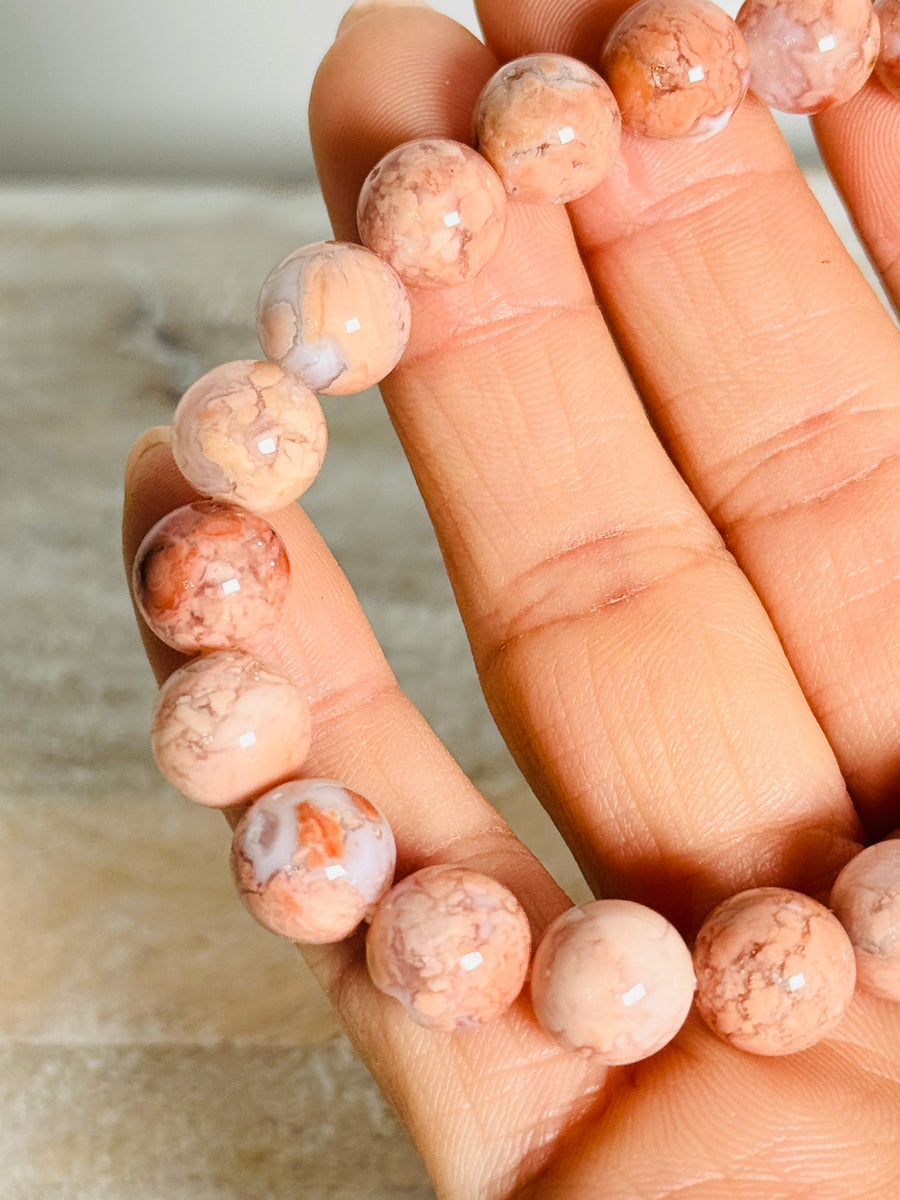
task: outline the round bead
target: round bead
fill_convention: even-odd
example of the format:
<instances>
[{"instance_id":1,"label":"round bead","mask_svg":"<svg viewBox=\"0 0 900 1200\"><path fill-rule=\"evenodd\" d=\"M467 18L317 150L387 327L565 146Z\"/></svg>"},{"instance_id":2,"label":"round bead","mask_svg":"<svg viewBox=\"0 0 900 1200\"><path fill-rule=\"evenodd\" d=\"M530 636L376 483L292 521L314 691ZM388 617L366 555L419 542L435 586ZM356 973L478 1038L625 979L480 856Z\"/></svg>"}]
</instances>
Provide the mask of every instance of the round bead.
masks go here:
<instances>
[{"instance_id":1,"label":"round bead","mask_svg":"<svg viewBox=\"0 0 900 1200\"><path fill-rule=\"evenodd\" d=\"M309 387L320 393L344 395L361 391L381 381L397 364L406 346L410 329L410 304L404 285L389 265L371 251L352 243L320 242L297 249L270 273L262 288L257 307L258 335L265 357L301 378Z\"/></svg>"},{"instance_id":2,"label":"round bead","mask_svg":"<svg viewBox=\"0 0 900 1200\"><path fill-rule=\"evenodd\" d=\"M881 38L881 48L874 68L877 77L883 86L893 95L900 98L900 0L875 0L875 10L880 22Z\"/></svg>"},{"instance_id":3,"label":"round bead","mask_svg":"<svg viewBox=\"0 0 900 1200\"><path fill-rule=\"evenodd\" d=\"M849 99L863 86L873 69L879 49L880 35L878 21L870 0L745 0L736 18L750 50L750 88L766 105L787 112L812 114Z\"/></svg>"},{"instance_id":4,"label":"round bead","mask_svg":"<svg viewBox=\"0 0 900 1200\"><path fill-rule=\"evenodd\" d=\"M690 951L674 927L660 914L640 904L621 900L595 900L566 911L549 925L535 953L531 981L532 1000L540 1024L566 1049L577 1051L609 1066L638 1062L664 1047L681 1028L691 1007L694 991L694 976Z\"/></svg>"},{"instance_id":5,"label":"round bead","mask_svg":"<svg viewBox=\"0 0 900 1200\"><path fill-rule=\"evenodd\" d=\"M861 989L886 999L900 1002L900 841L890 840L868 847L853 858L839 874L831 892L830 905L848 934L856 954L857 980Z\"/></svg>"},{"instance_id":6,"label":"round bead","mask_svg":"<svg viewBox=\"0 0 900 1200\"><path fill-rule=\"evenodd\" d=\"M312 484L324 461L327 439L325 419L314 392L271 363L244 360L219 365L196 381L183 396L172 419L172 452L179 470L196 490L215 499L230 501L256 512L274 511L295 501Z\"/></svg>"},{"instance_id":7,"label":"round bead","mask_svg":"<svg viewBox=\"0 0 900 1200\"><path fill-rule=\"evenodd\" d=\"M589 193L607 173L620 146L621 120L616 101L605 81L585 64L566 56L534 53L506 64L488 81L477 104L475 118L478 147L497 172L509 196L526 203L569 202Z\"/></svg>"},{"instance_id":8,"label":"round bead","mask_svg":"<svg viewBox=\"0 0 900 1200\"><path fill-rule=\"evenodd\" d=\"M156 763L168 780L188 797L201 804L222 807L246 801L297 773L307 756L311 740L311 716L306 701L283 671L239 651L220 651L196 659L173 673L161 688L153 714L151 744Z\"/></svg>"},{"instance_id":9,"label":"round bead","mask_svg":"<svg viewBox=\"0 0 900 1200\"><path fill-rule=\"evenodd\" d=\"M239 649L250 640L273 631L288 593L289 563L283 543L272 526L255 514L215 501L198 501L173 511L159 521L144 537L134 561L132 588L139 610L153 633L171 647L188 654L206 650Z\"/></svg>"},{"instance_id":10,"label":"round bead","mask_svg":"<svg viewBox=\"0 0 900 1200\"><path fill-rule=\"evenodd\" d=\"M610 31L602 52L601 67L620 107L624 124L635 133L660 139L701 140L722 130L745 96L749 78L747 45L735 22L711 0L643 0L626 11Z\"/></svg>"},{"instance_id":11,"label":"round bead","mask_svg":"<svg viewBox=\"0 0 900 1200\"><path fill-rule=\"evenodd\" d=\"M447 1032L471 1030L502 1014L518 996L527 974L531 943L529 921L515 896L499 882L462 866L440 865L421 869L397 884L376 909L367 935L366 951L369 973L377 988L401 1001L412 1018L421 1025Z\"/></svg>"},{"instance_id":12,"label":"round bead","mask_svg":"<svg viewBox=\"0 0 900 1200\"><path fill-rule=\"evenodd\" d=\"M763 887L739 893L714 909L700 929L694 951L698 1011L712 1030L736 1048L756 1054L772 1056L790 1054L815 1044L833 1030L852 998L855 981L855 964L852 945L837 919L828 909L806 895L783 888Z\"/></svg>"},{"instance_id":13,"label":"round bead","mask_svg":"<svg viewBox=\"0 0 900 1200\"><path fill-rule=\"evenodd\" d=\"M246 812L234 830L231 861L236 886L247 909L265 928L294 941L312 944L335 942L349 936L390 886L396 859L394 838L386 819L372 803L338 782L319 779L303 779L286 783L262 795Z\"/></svg>"},{"instance_id":14,"label":"round bead","mask_svg":"<svg viewBox=\"0 0 900 1200\"><path fill-rule=\"evenodd\" d=\"M502 183L486 160L465 144L443 139L424 139L403 144L387 154L370 172L360 192L357 217L361 241L392 266L406 284L421 287L451 287L472 280L498 249L505 228L507 199Z\"/></svg>"}]
</instances>

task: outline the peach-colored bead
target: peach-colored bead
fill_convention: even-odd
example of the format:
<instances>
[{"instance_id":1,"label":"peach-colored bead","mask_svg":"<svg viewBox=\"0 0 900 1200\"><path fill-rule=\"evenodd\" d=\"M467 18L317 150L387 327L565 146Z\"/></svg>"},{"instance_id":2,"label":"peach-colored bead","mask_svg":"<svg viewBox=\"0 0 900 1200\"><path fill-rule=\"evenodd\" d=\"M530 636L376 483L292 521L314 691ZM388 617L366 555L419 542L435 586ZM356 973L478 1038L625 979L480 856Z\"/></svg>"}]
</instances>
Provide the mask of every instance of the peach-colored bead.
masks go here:
<instances>
[{"instance_id":1,"label":"peach-colored bead","mask_svg":"<svg viewBox=\"0 0 900 1200\"><path fill-rule=\"evenodd\" d=\"M847 100L862 88L872 71L879 51L880 35L878 20L870 0L745 0L736 18L750 49L750 89L766 104L781 111L811 114Z\"/></svg>"},{"instance_id":2,"label":"peach-colored bead","mask_svg":"<svg viewBox=\"0 0 900 1200\"><path fill-rule=\"evenodd\" d=\"M131 583L137 606L153 633L168 645L187 654L206 650L239 649L256 636L273 631L286 598L290 568L284 545L275 530L258 515L212 500L188 504L166 515L145 535L135 559Z\"/></svg>"},{"instance_id":3,"label":"peach-colored bead","mask_svg":"<svg viewBox=\"0 0 900 1200\"><path fill-rule=\"evenodd\" d=\"M474 116L479 150L497 171L510 198L529 203L567 203L588 193L600 182L613 162L620 144L621 120L616 101L605 81L585 64L563 55L535 54L519 58L501 67L482 90Z\"/></svg>"},{"instance_id":4,"label":"peach-colored bead","mask_svg":"<svg viewBox=\"0 0 900 1200\"><path fill-rule=\"evenodd\" d=\"M306 759L311 740L311 719L308 704L288 677L280 669L239 651L220 651L196 659L173 673L161 688L154 711L151 734L152 752L161 771L175 787L197 803L222 807L246 801L297 773Z\"/></svg>"},{"instance_id":5,"label":"peach-colored bead","mask_svg":"<svg viewBox=\"0 0 900 1200\"><path fill-rule=\"evenodd\" d=\"M638 1062L664 1047L681 1028L692 1004L694 977L690 951L674 927L662 915L638 903L620 900L595 900L566 911L549 925L534 955L530 990L536 1014L543 1027L564 1047L591 1056L608 1066Z\"/></svg>"},{"instance_id":6,"label":"peach-colored bead","mask_svg":"<svg viewBox=\"0 0 900 1200\"><path fill-rule=\"evenodd\" d=\"M396 859L394 838L387 820L370 801L336 781L319 779L293 780L262 795L246 812L234 830L231 861L234 878L242 900L253 917L271 931L297 942L315 944L335 942L350 935L390 886Z\"/></svg>"},{"instance_id":7,"label":"peach-colored bead","mask_svg":"<svg viewBox=\"0 0 900 1200\"><path fill-rule=\"evenodd\" d=\"M856 954L858 984L864 990L892 1001L900 1001L900 840L888 840L864 849L845 866L834 883L829 904L847 932Z\"/></svg>"},{"instance_id":8,"label":"peach-colored bead","mask_svg":"<svg viewBox=\"0 0 900 1200\"><path fill-rule=\"evenodd\" d=\"M711 0L642 0L624 13L609 32L601 57L601 68L621 109L623 124L636 133L660 139L701 140L721 131L744 98L749 80L748 53L744 38L734 21Z\"/></svg>"},{"instance_id":9,"label":"peach-colored bead","mask_svg":"<svg viewBox=\"0 0 900 1200\"><path fill-rule=\"evenodd\" d=\"M900 98L900 0L875 0L875 10L879 20L881 32L881 46L875 67L876 76L884 87L895 96Z\"/></svg>"},{"instance_id":10,"label":"peach-colored bead","mask_svg":"<svg viewBox=\"0 0 900 1200\"><path fill-rule=\"evenodd\" d=\"M353 394L380 382L397 364L407 343L410 329L410 304L404 285L390 266L371 251L353 243L319 242L300 248L278 265L264 282L258 302L257 315L259 341L266 357L299 377L314 391L334 395Z\"/></svg>"},{"instance_id":11,"label":"peach-colored bead","mask_svg":"<svg viewBox=\"0 0 900 1200\"><path fill-rule=\"evenodd\" d=\"M698 1011L713 1031L736 1048L761 1055L784 1055L805 1049L825 1037L838 1023L853 995L856 973L852 944L836 917L825 907L802 893L775 887L763 887L738 893L715 908L699 930L694 952Z\"/></svg>"},{"instance_id":12,"label":"peach-colored bead","mask_svg":"<svg viewBox=\"0 0 900 1200\"><path fill-rule=\"evenodd\" d=\"M361 240L367 247L389 263L408 286L449 288L472 280L498 250L506 223L507 197L499 177L485 159L466 145L445 139L424 139L402 144L379 161L364 182L359 199L357 217Z\"/></svg>"},{"instance_id":13,"label":"peach-colored bead","mask_svg":"<svg viewBox=\"0 0 900 1200\"><path fill-rule=\"evenodd\" d=\"M416 1023L445 1032L475 1029L504 1012L518 996L527 974L531 943L529 923L516 897L497 881L461 866L439 865L421 869L398 883L376 908L367 936L366 950L369 973L377 988L401 1001Z\"/></svg>"},{"instance_id":14,"label":"peach-colored bead","mask_svg":"<svg viewBox=\"0 0 900 1200\"><path fill-rule=\"evenodd\" d=\"M324 414L313 391L272 363L247 360L218 365L195 382L183 396L172 419L172 453L181 472L197 491L216 499L230 501L256 512L271 512L294 502L316 478L325 456L327 436Z\"/></svg>"}]
</instances>

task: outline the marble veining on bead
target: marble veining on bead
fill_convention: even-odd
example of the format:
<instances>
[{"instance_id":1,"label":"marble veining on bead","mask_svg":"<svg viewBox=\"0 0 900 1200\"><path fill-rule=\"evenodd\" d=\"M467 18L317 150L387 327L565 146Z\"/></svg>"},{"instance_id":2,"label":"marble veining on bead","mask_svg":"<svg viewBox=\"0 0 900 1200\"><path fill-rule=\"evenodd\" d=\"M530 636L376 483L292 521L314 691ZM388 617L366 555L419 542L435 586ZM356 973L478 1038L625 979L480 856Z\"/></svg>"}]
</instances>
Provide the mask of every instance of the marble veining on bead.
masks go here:
<instances>
[{"instance_id":1,"label":"marble veining on bead","mask_svg":"<svg viewBox=\"0 0 900 1200\"><path fill-rule=\"evenodd\" d=\"M565 1048L590 1056L609 1066L638 1062L661 1049L676 1035L690 1011L695 985L691 954L675 928L660 914L640 904L622 900L596 900L568 910L549 925L535 953L531 979L531 993L537 1017L545 1029Z\"/></svg>"},{"instance_id":2,"label":"marble veining on bead","mask_svg":"<svg viewBox=\"0 0 900 1200\"><path fill-rule=\"evenodd\" d=\"M272 931L297 942L314 944L338 941L352 933L391 884L396 858L395 842L386 818L367 799L336 781L318 779L302 779L289 782L264 794L248 809L234 831L231 861L236 885L246 907L257 920Z\"/></svg>"},{"instance_id":3,"label":"marble veining on bead","mask_svg":"<svg viewBox=\"0 0 900 1200\"><path fill-rule=\"evenodd\" d=\"M641 0L621 16L609 33L601 57L601 68L621 108L623 123L634 132L657 139L702 140L722 130L744 98L749 80L748 47L737 24L711 0Z\"/></svg>"},{"instance_id":4,"label":"marble veining on bead","mask_svg":"<svg viewBox=\"0 0 900 1200\"><path fill-rule=\"evenodd\" d=\"M410 306L406 290L394 270L375 254L361 246L344 242L318 242L298 249L275 268L263 284L257 307L258 336L265 356L302 379L314 391L335 395L357 393L381 381L397 364L407 344L410 330Z\"/></svg>"},{"instance_id":5,"label":"marble veining on bead","mask_svg":"<svg viewBox=\"0 0 900 1200\"><path fill-rule=\"evenodd\" d=\"M272 512L295 501L316 478L325 457L327 438L325 418L317 398L309 388L274 364L249 359L218 365L195 382L183 396L172 419L172 452L179 469L196 490L213 498L230 501L256 512Z\"/></svg>"},{"instance_id":6,"label":"marble veining on bead","mask_svg":"<svg viewBox=\"0 0 900 1200\"><path fill-rule=\"evenodd\" d=\"M154 710L151 732L151 749L162 772L174 786L198 803L222 807L246 801L297 773L306 758L311 740L310 707L289 678L279 668L239 651L220 651L197 658L172 674L162 686Z\"/></svg>"},{"instance_id":7,"label":"marble veining on bead","mask_svg":"<svg viewBox=\"0 0 900 1200\"><path fill-rule=\"evenodd\" d=\"M531 943L529 922L517 899L507 888L487 876L460 866L440 865L421 869L398 883L376 908L367 936L366 951L370 977L380 990L400 1000L416 1023L445 1032L472 1030L503 1013L518 996L527 974Z\"/></svg>"},{"instance_id":8,"label":"marble veining on bead","mask_svg":"<svg viewBox=\"0 0 900 1200\"><path fill-rule=\"evenodd\" d=\"M805 1049L827 1035L838 1023L853 995L856 973L852 944L835 915L809 896L783 888L763 887L738 893L715 908L701 927L694 949L698 1012L714 1032L740 1050L763 1055L783 1055Z\"/></svg>"},{"instance_id":9,"label":"marble veining on bead","mask_svg":"<svg viewBox=\"0 0 900 1200\"><path fill-rule=\"evenodd\" d=\"M495 168L510 198L529 203L567 203L588 193L602 180L614 160L620 144L621 120L617 104L606 82L585 64L563 55L535 54L522 57L504 65L490 78L478 101L474 118L479 150Z\"/></svg>"},{"instance_id":10,"label":"marble veining on bead","mask_svg":"<svg viewBox=\"0 0 900 1200\"><path fill-rule=\"evenodd\" d=\"M473 279L498 249L506 224L507 197L500 179L485 159L466 145L446 139L423 139L405 143L387 154L371 171L361 189L357 213L359 232L363 244L388 262L409 287L452 287Z\"/></svg>"},{"instance_id":11,"label":"marble veining on bead","mask_svg":"<svg viewBox=\"0 0 900 1200\"><path fill-rule=\"evenodd\" d=\"M769 106L787 112L812 114L849 99L864 85L875 65L880 43L879 21L870 0L745 0L736 18L750 49L750 89Z\"/></svg>"},{"instance_id":12,"label":"marble veining on bead","mask_svg":"<svg viewBox=\"0 0 900 1200\"><path fill-rule=\"evenodd\" d=\"M251 640L273 631L288 593L289 565L285 548L277 532L261 517L230 505L210 500L193 502L166 515L147 533L136 554L131 583L139 610L153 632L168 645L187 654L205 650L240 649Z\"/></svg>"}]
</instances>

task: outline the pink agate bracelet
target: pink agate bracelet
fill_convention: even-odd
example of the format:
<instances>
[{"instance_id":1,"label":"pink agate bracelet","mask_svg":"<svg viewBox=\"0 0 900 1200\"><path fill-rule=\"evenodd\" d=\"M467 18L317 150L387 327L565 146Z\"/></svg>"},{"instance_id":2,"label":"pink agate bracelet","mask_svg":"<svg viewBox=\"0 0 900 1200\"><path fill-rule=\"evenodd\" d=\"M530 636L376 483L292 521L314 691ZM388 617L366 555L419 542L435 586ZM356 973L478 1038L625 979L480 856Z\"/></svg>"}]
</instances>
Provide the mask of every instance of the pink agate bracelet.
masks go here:
<instances>
[{"instance_id":1,"label":"pink agate bracelet","mask_svg":"<svg viewBox=\"0 0 900 1200\"><path fill-rule=\"evenodd\" d=\"M474 114L479 151L442 138L397 146L374 167L359 194L358 223L363 246L327 241L298 249L271 272L260 293L257 330L266 361L243 360L216 366L187 390L172 419L172 450L179 469L203 499L170 513L147 533L136 556L132 584L143 618L161 641L194 658L163 683L153 714L152 748L162 773L192 800L213 807L246 806L233 831L232 866L237 889L250 913L271 931L300 943L326 943L346 938L367 921L366 958L371 980L422 1025L445 1033L477 1028L514 1004L531 966L531 1001L537 1020L562 1046L612 1065L636 1062L660 1050L677 1034L693 1005L714 1033L739 1049L762 1055L788 1054L812 1045L836 1026L856 987L900 1002L900 839L869 847L848 863L834 884L829 907L787 888L761 887L734 895L708 914L691 951L664 916L628 900L595 900L564 912L547 928L531 962L530 925L516 897L498 881L454 863L426 866L393 885L397 849L388 821L370 801L340 782L303 777L312 732L309 705L286 673L248 652L253 640L275 628L288 590L290 566L284 544L263 515L293 503L316 478L327 448L325 421L316 393L341 396L383 380L401 359L410 331L409 287L454 287L475 278L503 241L507 201L567 203L596 188L616 158L623 126L642 136L699 141L722 129L750 89L773 107L809 113L850 98L874 69L883 86L900 98L900 0L828 0L747 0L734 22L710 0L641 0L613 26L601 55L601 73L556 53L528 55L505 65L486 84Z\"/></svg>"}]
</instances>

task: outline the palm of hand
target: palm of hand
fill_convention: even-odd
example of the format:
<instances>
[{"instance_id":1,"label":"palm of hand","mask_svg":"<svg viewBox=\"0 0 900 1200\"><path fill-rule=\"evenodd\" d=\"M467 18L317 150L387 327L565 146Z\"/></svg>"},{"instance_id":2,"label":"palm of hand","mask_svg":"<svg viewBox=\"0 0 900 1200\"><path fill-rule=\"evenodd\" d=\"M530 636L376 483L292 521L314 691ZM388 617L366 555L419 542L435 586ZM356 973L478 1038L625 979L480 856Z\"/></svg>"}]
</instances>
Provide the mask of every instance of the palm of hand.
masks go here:
<instances>
[{"instance_id":1,"label":"palm of hand","mask_svg":"<svg viewBox=\"0 0 900 1200\"><path fill-rule=\"evenodd\" d=\"M473 285L414 296L414 338L384 395L433 517L489 702L514 753L596 888L653 904L689 933L716 901L744 887L773 882L821 895L863 836L895 825L900 710L895 609L900 595L898 333L832 235L764 110L749 102L716 140L691 146L628 142L607 182L569 210L514 206L504 250ZM450 1197L712 1198L886 1197L900 1192L900 1009L859 995L835 1036L791 1059L761 1059L733 1052L692 1019L672 1045L645 1064L608 1071L556 1047L537 1027L527 999L475 1037L437 1037L411 1025L397 1005L372 992L356 940L308 954L361 1052L408 1124L442 1195ZM347 584L300 509L276 517L297 570L285 630L258 650L286 665L316 702L312 773L342 779L378 800L398 834L401 872L431 861L462 860L512 886L539 930L567 904L559 889L467 782L396 687ZM469 115L494 59L475 39L428 9L396 7L356 14L325 61L314 91L310 126L337 237L354 238L354 198L366 170L390 146L421 135L467 138ZM875 86L819 120L818 135L893 296L900 294L900 217L894 184L876 164L900 162L900 107ZM549 5L485 0L480 9L489 42L501 57L545 47L588 56L587 0L555 15ZM152 521L188 496L163 443L131 464L125 543L132 548ZM150 642L150 655L162 676L174 657ZM618 339L614 346L594 299L596 295Z\"/></svg>"}]
</instances>

